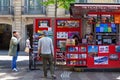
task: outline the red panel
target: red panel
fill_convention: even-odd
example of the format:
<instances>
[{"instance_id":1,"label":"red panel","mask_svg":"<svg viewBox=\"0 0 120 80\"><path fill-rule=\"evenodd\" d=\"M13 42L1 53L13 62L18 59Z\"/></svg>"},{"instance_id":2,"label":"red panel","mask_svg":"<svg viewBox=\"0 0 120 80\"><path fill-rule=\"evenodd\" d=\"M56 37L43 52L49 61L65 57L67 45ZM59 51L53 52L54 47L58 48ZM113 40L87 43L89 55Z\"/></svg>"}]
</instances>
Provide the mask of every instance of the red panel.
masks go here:
<instances>
[{"instance_id":1,"label":"red panel","mask_svg":"<svg viewBox=\"0 0 120 80\"><path fill-rule=\"evenodd\" d=\"M51 24L51 19L49 18L35 18L34 21L34 33L38 33L38 31L48 30L48 27L43 27L45 26L39 27L39 22L42 21L48 21L49 28L50 26L52 29ZM37 45L38 44L34 44L34 40L35 42L39 40L40 37L36 37L38 38L35 38L35 41L33 38L33 43L35 46L32 47L38 46ZM41 61L42 60L41 56L40 58L36 57L36 61L37 60ZM35 50L36 52L36 49Z\"/></svg>"},{"instance_id":2,"label":"red panel","mask_svg":"<svg viewBox=\"0 0 120 80\"><path fill-rule=\"evenodd\" d=\"M115 46L117 45L109 45L109 52L111 53L115 53Z\"/></svg>"},{"instance_id":3,"label":"red panel","mask_svg":"<svg viewBox=\"0 0 120 80\"><path fill-rule=\"evenodd\" d=\"M49 18L35 18L34 21L34 32L37 32L39 30L47 30L49 29L44 27L44 26L40 28L39 29L39 24L38 26L40 20L41 21L48 21L49 27L51 27L51 19Z\"/></svg>"},{"instance_id":4,"label":"red panel","mask_svg":"<svg viewBox=\"0 0 120 80\"><path fill-rule=\"evenodd\" d=\"M98 53L98 56L107 56L108 58L108 64L96 64L98 65L94 64L94 57L88 57L87 61L88 65L87 63L88 68L120 68L120 54L115 51L115 46L117 45L108 45L109 47L109 53ZM117 60L110 60L110 57L109 59L110 54L118 54L119 59ZM102 45L105 46L107 45ZM99 46L101 46L100 44Z\"/></svg>"},{"instance_id":5,"label":"red panel","mask_svg":"<svg viewBox=\"0 0 120 80\"><path fill-rule=\"evenodd\" d=\"M60 38L58 39L57 36L57 32L77 32L75 31L79 32L80 38L81 36L81 27L82 29L81 24L81 20L80 19L66 18L57 18L55 19L55 23L54 36L55 34L54 40L55 44L54 42L55 46L55 52L56 53L59 52L60 50L60 48L57 48L57 40L61 40L66 40L66 38L62 39L64 38ZM58 25L57 22L58 20L62 20L71 21L79 21L79 27L71 27L71 28L67 26L56 26ZM57 57L56 54L55 55L57 59ZM70 64L69 66L71 66ZM65 52L64 51L64 53L65 53ZM65 54L64 55L65 57Z\"/></svg>"}]
</instances>

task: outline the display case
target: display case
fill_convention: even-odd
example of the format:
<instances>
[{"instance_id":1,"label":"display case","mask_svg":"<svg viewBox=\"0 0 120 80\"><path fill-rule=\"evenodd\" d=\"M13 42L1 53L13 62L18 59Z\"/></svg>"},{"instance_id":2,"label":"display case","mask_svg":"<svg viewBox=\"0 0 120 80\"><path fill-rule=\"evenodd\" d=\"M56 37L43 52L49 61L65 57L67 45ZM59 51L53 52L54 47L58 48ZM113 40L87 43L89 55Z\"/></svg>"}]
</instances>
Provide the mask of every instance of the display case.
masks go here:
<instances>
[{"instance_id":1,"label":"display case","mask_svg":"<svg viewBox=\"0 0 120 80\"><path fill-rule=\"evenodd\" d=\"M55 43L55 52L56 60L58 63L59 64L63 64L63 61L65 64L66 60L65 62L66 56L65 57L66 53L66 40L69 39L73 39L75 35L80 38L81 34L81 20L79 19L65 18L57 18L55 24L56 22L55 31L55 39L54 37L55 41L54 39Z\"/></svg>"},{"instance_id":2,"label":"display case","mask_svg":"<svg viewBox=\"0 0 120 80\"><path fill-rule=\"evenodd\" d=\"M105 45L113 44L117 44L118 38L119 34L118 36L119 30L119 25L114 22L112 18L111 20L112 15L108 15L110 16L106 15L102 14L101 16L101 19L100 20L102 21L98 22L97 22L94 24L95 30L96 44L105 44L103 45L107 44ZM102 15L103 15L105 16L103 17Z\"/></svg>"},{"instance_id":3,"label":"display case","mask_svg":"<svg viewBox=\"0 0 120 80\"><path fill-rule=\"evenodd\" d=\"M88 14L87 21L87 25L91 26L92 29L93 27L92 32L94 34L95 44L100 45L106 45L113 44L117 44L119 35L118 36L119 32L119 24L115 23L113 16L113 14L107 13L100 12L102 13L95 12L97 13L93 12L89 12Z\"/></svg>"},{"instance_id":4,"label":"display case","mask_svg":"<svg viewBox=\"0 0 120 80\"><path fill-rule=\"evenodd\" d=\"M87 66L87 46L85 45L82 45L78 46L67 46L66 57L66 65L69 66Z\"/></svg>"}]
</instances>

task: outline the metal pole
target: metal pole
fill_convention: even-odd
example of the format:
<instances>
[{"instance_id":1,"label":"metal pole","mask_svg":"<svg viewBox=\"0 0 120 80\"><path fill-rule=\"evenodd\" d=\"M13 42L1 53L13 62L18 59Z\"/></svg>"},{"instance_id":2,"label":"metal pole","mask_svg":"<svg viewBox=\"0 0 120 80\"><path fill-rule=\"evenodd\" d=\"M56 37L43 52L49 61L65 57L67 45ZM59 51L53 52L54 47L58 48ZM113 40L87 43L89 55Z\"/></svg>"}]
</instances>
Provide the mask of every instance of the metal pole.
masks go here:
<instances>
[{"instance_id":1,"label":"metal pole","mask_svg":"<svg viewBox=\"0 0 120 80\"><path fill-rule=\"evenodd\" d=\"M55 19L57 16L57 0L55 0Z\"/></svg>"}]
</instances>

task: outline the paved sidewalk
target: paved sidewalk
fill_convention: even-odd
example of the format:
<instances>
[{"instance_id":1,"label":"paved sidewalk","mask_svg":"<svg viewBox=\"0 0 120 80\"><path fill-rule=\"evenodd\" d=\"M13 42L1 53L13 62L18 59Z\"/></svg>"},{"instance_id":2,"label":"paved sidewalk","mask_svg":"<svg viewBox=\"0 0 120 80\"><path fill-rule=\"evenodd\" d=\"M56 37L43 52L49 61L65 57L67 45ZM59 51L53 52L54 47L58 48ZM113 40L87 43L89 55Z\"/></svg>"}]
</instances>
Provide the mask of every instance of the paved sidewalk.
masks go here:
<instances>
[{"instance_id":1,"label":"paved sidewalk","mask_svg":"<svg viewBox=\"0 0 120 80\"><path fill-rule=\"evenodd\" d=\"M55 80L120 80L120 72L78 72L68 71L60 70L56 70L55 73L57 75L57 79ZM29 71L25 69L27 68L22 68L18 69L21 71L17 72L13 72L9 69L0 69L0 80L52 80L50 74L51 73L48 73L48 77L46 78L42 78L41 76L43 75L43 71L41 70L37 70Z\"/></svg>"},{"instance_id":2,"label":"paved sidewalk","mask_svg":"<svg viewBox=\"0 0 120 80\"><path fill-rule=\"evenodd\" d=\"M43 71L41 70L36 70L28 71L27 68L23 67L25 68L19 68L19 72L13 72L9 69L0 69L0 80L51 80L52 79L50 75L50 73L48 73L48 78L42 78L43 74ZM57 76L57 79L55 80L61 80L60 76L57 75L59 75L63 72L61 71L57 71L55 72Z\"/></svg>"},{"instance_id":3,"label":"paved sidewalk","mask_svg":"<svg viewBox=\"0 0 120 80\"><path fill-rule=\"evenodd\" d=\"M28 58L29 58L24 52L20 52L20 54L18 58L18 63L17 61L19 72L12 72L11 69L11 57L7 55L7 51L0 51L0 80L52 80L51 77L50 72L48 72L48 78L43 78L41 77L43 74L42 66L38 66L39 68L39 70L31 70L31 72L28 68ZM55 80L120 80L120 72L93 72L95 71L87 72L77 72L64 69L66 67L56 67L55 72L56 76L57 74L57 79Z\"/></svg>"},{"instance_id":4,"label":"paved sidewalk","mask_svg":"<svg viewBox=\"0 0 120 80\"><path fill-rule=\"evenodd\" d=\"M10 56L8 56L8 51L0 51L0 68L10 68L11 64L12 57ZM28 66L29 55L28 57L27 54L22 51L18 53L20 54L19 55L17 61L18 66Z\"/></svg>"}]
</instances>

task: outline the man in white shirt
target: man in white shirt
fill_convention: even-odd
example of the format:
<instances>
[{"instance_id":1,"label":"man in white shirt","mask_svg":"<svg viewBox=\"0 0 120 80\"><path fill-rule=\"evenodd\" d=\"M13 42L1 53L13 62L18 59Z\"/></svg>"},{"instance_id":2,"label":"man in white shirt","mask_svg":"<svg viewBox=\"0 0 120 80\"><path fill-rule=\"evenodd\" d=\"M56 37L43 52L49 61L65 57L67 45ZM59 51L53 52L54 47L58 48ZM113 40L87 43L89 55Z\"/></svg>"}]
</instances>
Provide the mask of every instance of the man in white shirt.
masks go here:
<instances>
[{"instance_id":1,"label":"man in white shirt","mask_svg":"<svg viewBox=\"0 0 120 80\"><path fill-rule=\"evenodd\" d=\"M48 34L47 31L44 30L43 33L44 36L43 37L39 39L38 46L38 57L41 53L41 55L43 62L44 78L45 77L47 77L47 62L49 62L50 68L50 70L52 78L56 78L55 73L54 75L54 71L53 62L52 61L54 56L54 52L53 43L51 38L47 37Z\"/></svg>"}]
</instances>

